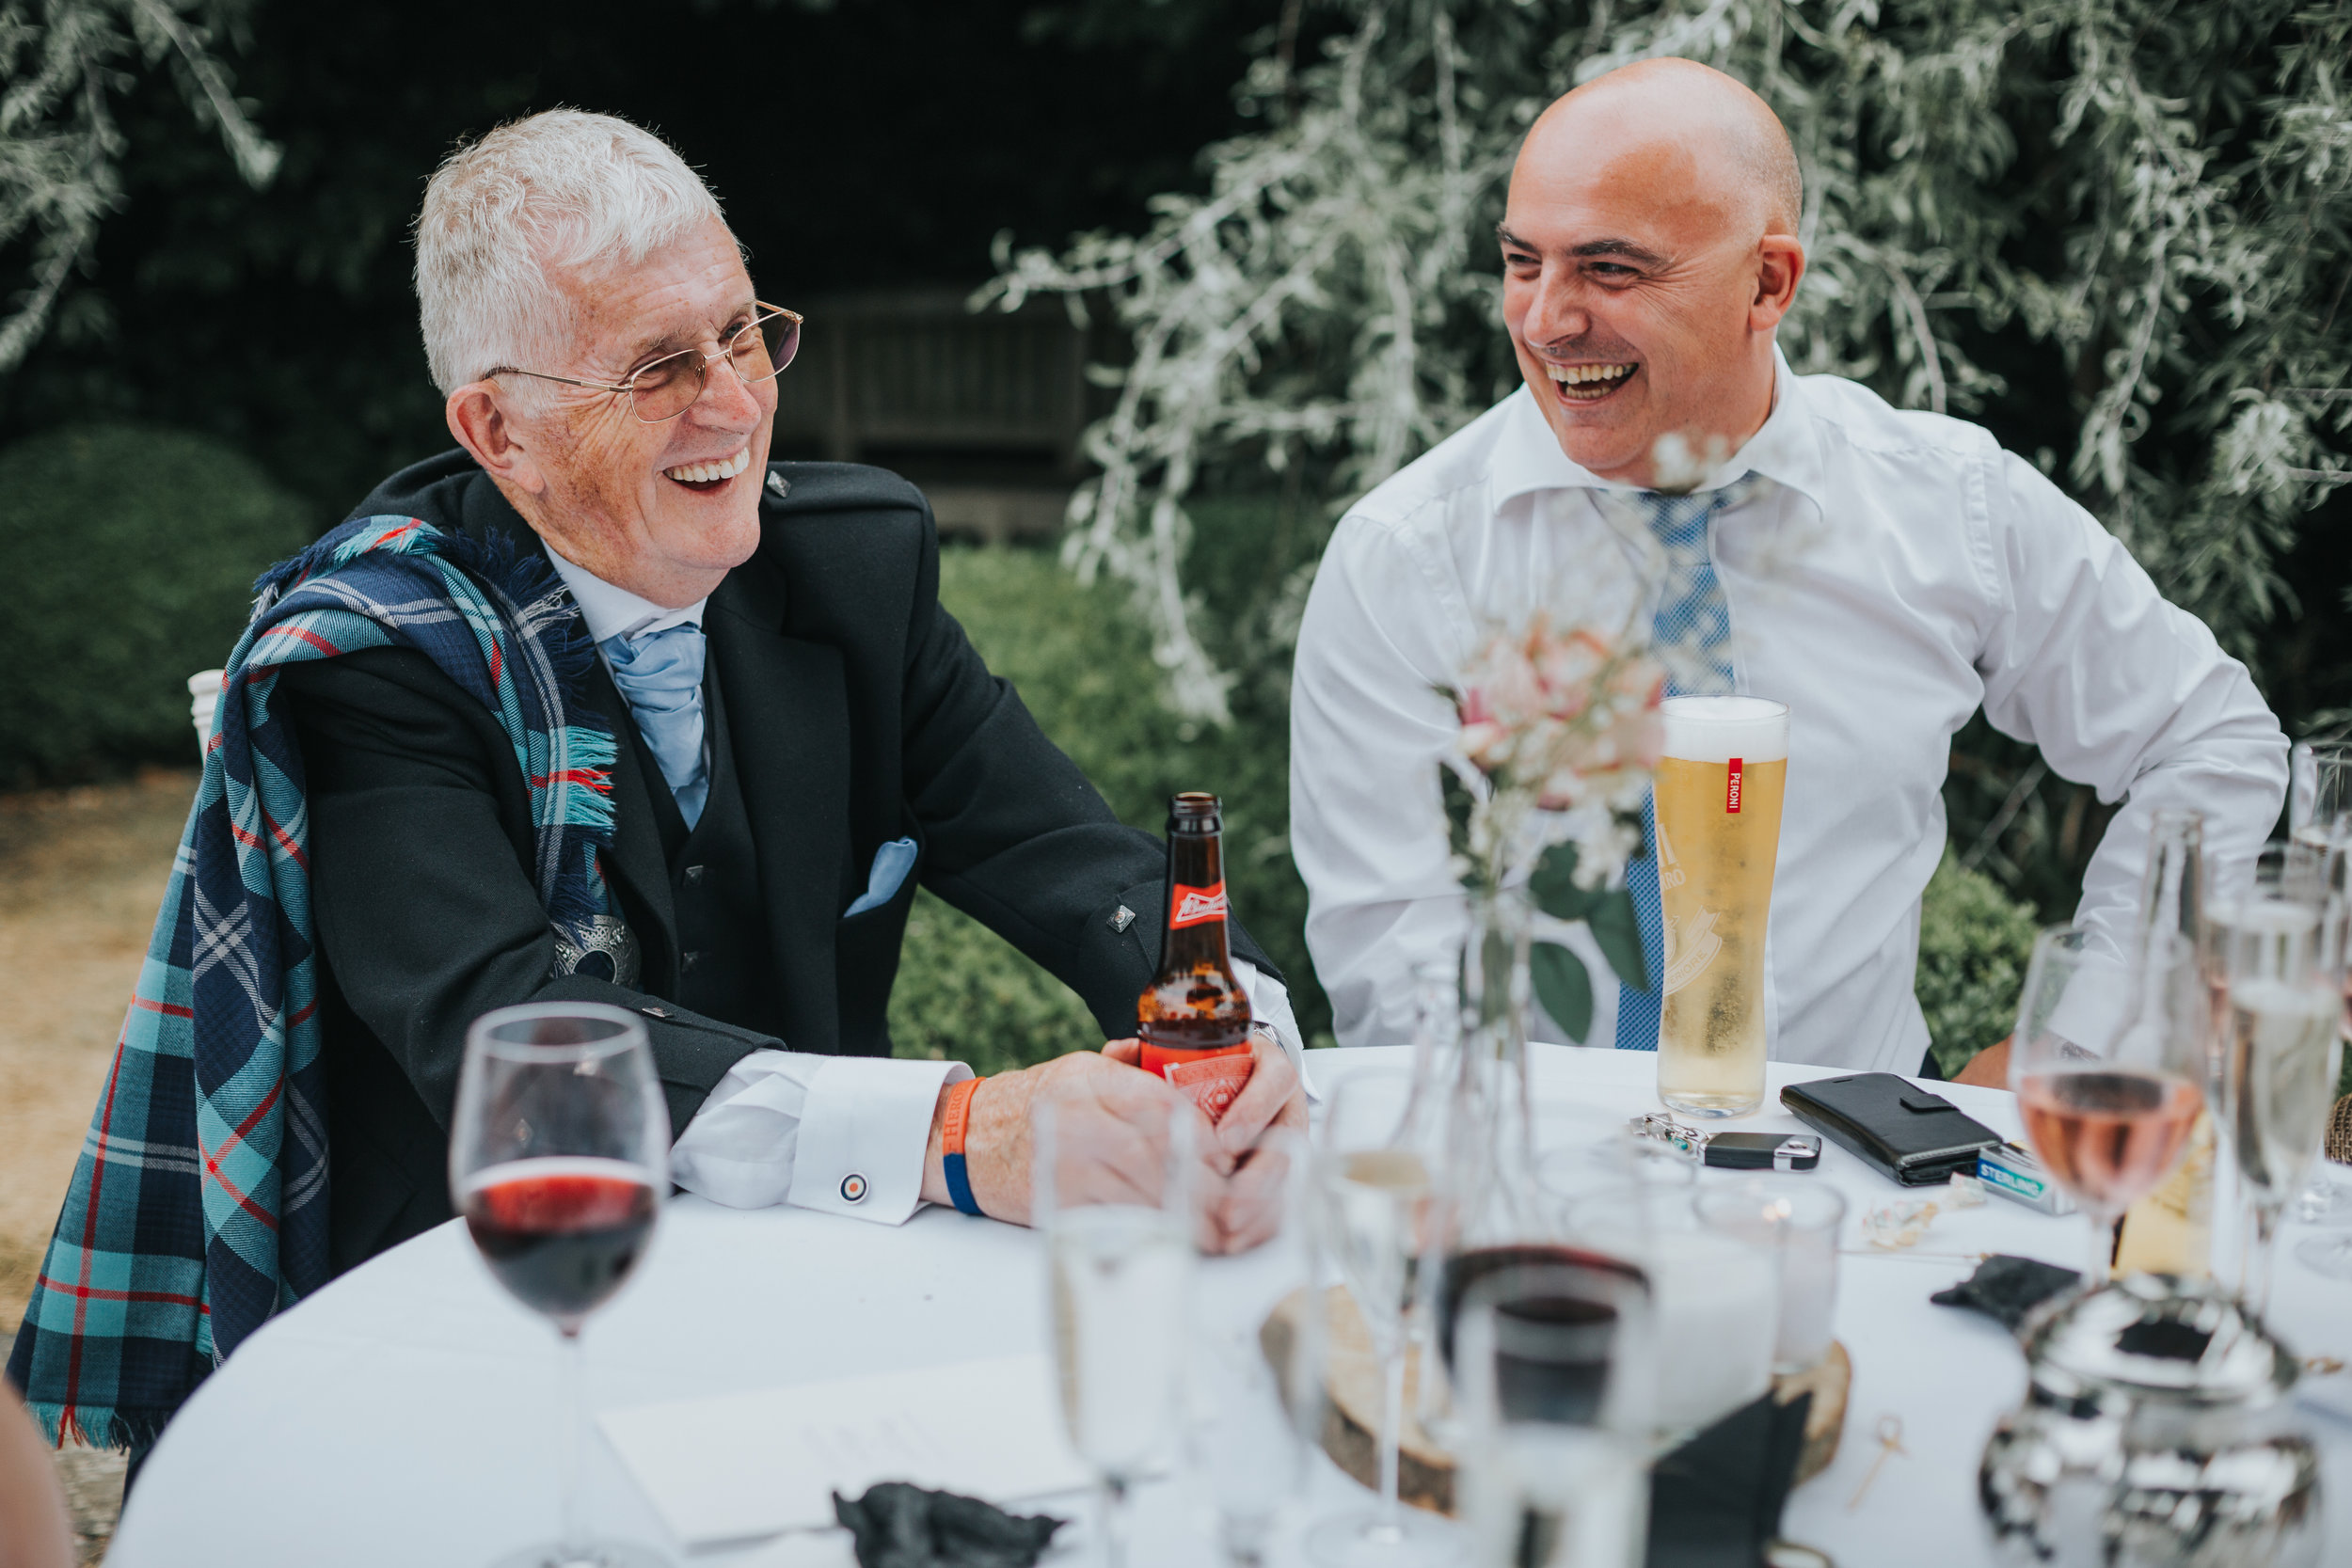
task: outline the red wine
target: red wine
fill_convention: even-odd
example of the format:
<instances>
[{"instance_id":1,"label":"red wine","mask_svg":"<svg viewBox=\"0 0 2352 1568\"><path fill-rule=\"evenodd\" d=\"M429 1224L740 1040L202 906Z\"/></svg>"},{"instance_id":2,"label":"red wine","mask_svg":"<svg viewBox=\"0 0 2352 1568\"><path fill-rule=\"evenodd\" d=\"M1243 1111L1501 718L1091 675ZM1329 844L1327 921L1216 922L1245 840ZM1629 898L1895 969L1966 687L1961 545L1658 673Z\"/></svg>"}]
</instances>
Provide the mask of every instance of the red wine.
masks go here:
<instances>
[{"instance_id":1,"label":"red wine","mask_svg":"<svg viewBox=\"0 0 2352 1568\"><path fill-rule=\"evenodd\" d=\"M1561 1244L1531 1243L1474 1249L1449 1259L1438 1287L1439 1348L1450 1370L1454 1364L1454 1329L1461 1302L1471 1288L1484 1283L1502 1291L1493 1301L1494 1392L1507 1419L1579 1425L1594 1422L1606 1402L1620 1323L1613 1299L1627 1285L1647 1289L1641 1271L1617 1259Z\"/></svg>"},{"instance_id":2,"label":"red wine","mask_svg":"<svg viewBox=\"0 0 2352 1568\"><path fill-rule=\"evenodd\" d=\"M2180 1078L2147 1069L2108 1069L2027 1074L2018 1089L2020 1111L2032 1149L2056 1180L2093 1213L2117 1214L2155 1187L2181 1153L2203 1103L2201 1088Z\"/></svg>"},{"instance_id":3,"label":"red wine","mask_svg":"<svg viewBox=\"0 0 2352 1568\"><path fill-rule=\"evenodd\" d=\"M630 1273L648 1239L658 1208L657 1195L643 1168L615 1160L542 1158L502 1164L477 1174L467 1192L462 1211L469 1234L499 1281L522 1303L569 1329L612 1295Z\"/></svg>"},{"instance_id":4,"label":"red wine","mask_svg":"<svg viewBox=\"0 0 2352 1568\"><path fill-rule=\"evenodd\" d=\"M1453 1358L1454 1323L1462 1299L1470 1288L1497 1273L1508 1270L1553 1267L1586 1270L1612 1275L1647 1288L1647 1279L1638 1268L1622 1259L1573 1246L1555 1243L1531 1243L1476 1248L1447 1258L1438 1288L1438 1344L1450 1368ZM1507 1312L1510 1303L1501 1304Z\"/></svg>"}]
</instances>

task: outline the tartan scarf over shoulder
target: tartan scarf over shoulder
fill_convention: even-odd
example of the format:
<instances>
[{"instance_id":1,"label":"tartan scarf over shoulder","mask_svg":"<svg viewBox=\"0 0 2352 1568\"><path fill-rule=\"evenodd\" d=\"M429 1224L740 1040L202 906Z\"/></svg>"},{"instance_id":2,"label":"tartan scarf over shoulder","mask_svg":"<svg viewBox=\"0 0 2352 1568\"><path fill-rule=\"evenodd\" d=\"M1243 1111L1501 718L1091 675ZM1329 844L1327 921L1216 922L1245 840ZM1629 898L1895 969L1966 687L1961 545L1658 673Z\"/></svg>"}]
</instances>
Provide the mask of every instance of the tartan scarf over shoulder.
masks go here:
<instances>
[{"instance_id":1,"label":"tartan scarf over shoulder","mask_svg":"<svg viewBox=\"0 0 2352 1568\"><path fill-rule=\"evenodd\" d=\"M500 719L531 790L537 892L557 932L584 946L588 919L610 911L597 856L611 846L613 736L575 697L595 651L567 593L538 554L484 546L410 517L378 516L352 520L260 579L255 612L232 654L199 785L113 1063L7 1370L54 1442L64 1432L106 1447L151 1441L206 1373L268 1318L327 1279L327 1151L302 761L294 733L271 704L282 666L381 645L415 648Z\"/></svg>"}]
</instances>

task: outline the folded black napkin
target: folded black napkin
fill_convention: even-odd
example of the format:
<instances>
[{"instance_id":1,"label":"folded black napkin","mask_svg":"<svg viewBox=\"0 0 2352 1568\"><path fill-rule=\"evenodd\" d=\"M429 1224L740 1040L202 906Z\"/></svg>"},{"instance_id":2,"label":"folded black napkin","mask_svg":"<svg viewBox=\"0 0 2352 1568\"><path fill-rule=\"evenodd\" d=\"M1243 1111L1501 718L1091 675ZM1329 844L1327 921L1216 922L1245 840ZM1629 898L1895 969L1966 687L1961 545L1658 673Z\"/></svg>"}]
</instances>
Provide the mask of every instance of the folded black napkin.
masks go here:
<instances>
[{"instance_id":1,"label":"folded black napkin","mask_svg":"<svg viewBox=\"0 0 2352 1568\"><path fill-rule=\"evenodd\" d=\"M1057 1530L1068 1521L1043 1516L1014 1516L982 1500L898 1482L882 1482L854 1501L833 1495L837 1520L853 1534L859 1568L1032 1568Z\"/></svg>"},{"instance_id":2,"label":"folded black napkin","mask_svg":"<svg viewBox=\"0 0 2352 1568\"><path fill-rule=\"evenodd\" d=\"M1972 1308L1988 1314L2014 1331L2029 1312L2043 1302L2074 1287L2081 1277L2078 1272L2020 1257L1995 1254L1983 1259L1969 1278L1931 1297L1935 1304Z\"/></svg>"},{"instance_id":3,"label":"folded black napkin","mask_svg":"<svg viewBox=\"0 0 2352 1568\"><path fill-rule=\"evenodd\" d=\"M1766 1543L1773 1539L1802 1455L1810 1393L1780 1405L1770 1393L1726 1417L1659 1460L1653 1470L1645 1568L1757 1568Z\"/></svg>"}]
</instances>

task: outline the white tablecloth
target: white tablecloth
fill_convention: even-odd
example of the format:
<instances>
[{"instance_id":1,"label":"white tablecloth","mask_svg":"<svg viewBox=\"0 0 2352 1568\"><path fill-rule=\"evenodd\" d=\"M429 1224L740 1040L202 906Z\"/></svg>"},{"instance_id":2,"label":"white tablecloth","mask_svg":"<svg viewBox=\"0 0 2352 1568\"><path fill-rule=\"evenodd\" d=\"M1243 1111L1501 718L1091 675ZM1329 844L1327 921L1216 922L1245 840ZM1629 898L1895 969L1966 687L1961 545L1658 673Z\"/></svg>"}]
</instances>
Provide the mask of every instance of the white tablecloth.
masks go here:
<instances>
[{"instance_id":1,"label":"white tablecloth","mask_svg":"<svg viewBox=\"0 0 2352 1568\"><path fill-rule=\"evenodd\" d=\"M306 1567L463 1568L549 1533L554 1523L556 1360L551 1330L500 1291L453 1222L372 1260L263 1328L205 1384L163 1437L134 1491L108 1560L111 1568ZM1041 1260L1030 1232L931 1209L898 1229L787 1208L736 1212L688 1196L673 1201L640 1276L586 1331L590 1404L600 1409L1045 1349ZM1836 1328L1856 1366L1845 1439L1836 1465L1791 1497L1784 1533L1828 1550L1844 1568L1992 1562L1973 1499L1977 1461L1994 1418L2023 1394L2022 1358L1997 1324L1926 1299L1972 1266L1950 1259L1844 1257ZM1994 1199L1989 1207L1939 1220L1923 1247L1950 1254L1999 1250L2078 1264L2082 1226ZM1653 1056L1536 1047L1537 1100L1569 1098L1628 1115L1655 1107ZM2299 1352L2352 1357L2352 1285L2318 1277L2281 1251L2272 1322ZM1191 1492L1172 1482L1147 1488L1138 1504L1136 1568L1216 1561ZM598 1528L676 1548L610 1449L592 1437L585 1465L592 1520ZM2352 1562L2352 1424L2313 1408L2307 1420L2324 1446L2330 1562ZM1205 1311L1259 1314L1275 1281L1244 1258L1208 1263L1200 1292ZM1833 1146L1818 1175L1849 1196L1849 1245L1863 1212L1899 1191ZM781 1564L822 1560L824 1548L789 1540L692 1557L694 1565ZM1900 1415L1907 1456L1889 1460L1857 1509L1847 1506L1878 1450L1871 1430L1887 1412ZM1794 1131L1777 1089L1828 1070L1775 1064L1766 1113L1731 1126ZM1979 1120L2015 1135L2010 1095L1951 1086L1944 1092ZM1346 1050L1310 1056L1318 1083L1374 1060L1399 1066L1399 1053ZM1354 1486L1326 1464L1317 1471L1306 1513L1344 1505Z\"/></svg>"}]
</instances>

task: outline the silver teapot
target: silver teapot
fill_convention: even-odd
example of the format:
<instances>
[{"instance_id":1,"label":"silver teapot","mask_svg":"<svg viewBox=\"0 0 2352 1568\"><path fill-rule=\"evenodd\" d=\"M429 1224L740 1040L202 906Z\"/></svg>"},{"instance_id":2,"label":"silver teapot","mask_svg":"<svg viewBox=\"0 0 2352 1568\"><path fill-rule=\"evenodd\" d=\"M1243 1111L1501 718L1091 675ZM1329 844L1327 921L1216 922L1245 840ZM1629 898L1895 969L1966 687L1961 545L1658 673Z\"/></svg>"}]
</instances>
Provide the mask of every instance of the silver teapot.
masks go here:
<instances>
[{"instance_id":1,"label":"silver teapot","mask_svg":"<svg viewBox=\"0 0 2352 1568\"><path fill-rule=\"evenodd\" d=\"M2020 1329L2031 1377L2026 1403L1998 1423L1980 1462L1979 1497L1998 1553L2010 1562L2130 1568L2312 1568L2325 1534L2316 1451L2295 1422L2288 1396L2300 1366L2225 1290L2210 1281L2142 1274L2092 1291L2069 1293L2039 1309Z\"/></svg>"}]
</instances>

